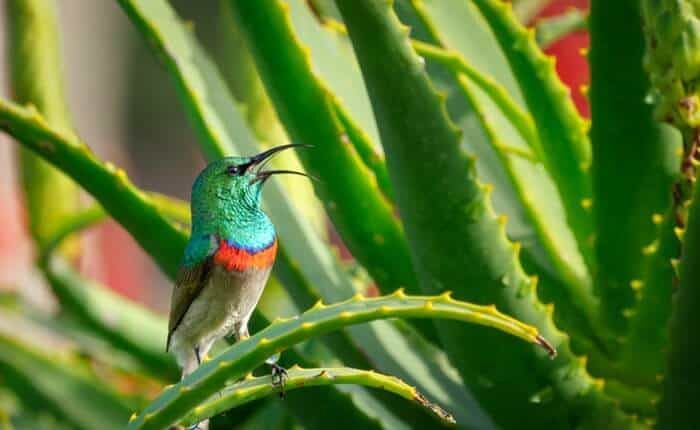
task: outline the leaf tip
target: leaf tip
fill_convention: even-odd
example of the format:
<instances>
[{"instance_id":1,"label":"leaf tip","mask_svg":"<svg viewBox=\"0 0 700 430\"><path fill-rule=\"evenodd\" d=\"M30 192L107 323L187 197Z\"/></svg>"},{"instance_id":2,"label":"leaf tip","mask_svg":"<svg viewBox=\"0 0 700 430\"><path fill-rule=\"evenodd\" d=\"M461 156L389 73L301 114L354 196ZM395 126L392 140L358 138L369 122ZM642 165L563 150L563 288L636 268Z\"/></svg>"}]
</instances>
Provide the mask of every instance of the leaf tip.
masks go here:
<instances>
[{"instance_id":1,"label":"leaf tip","mask_svg":"<svg viewBox=\"0 0 700 430\"><path fill-rule=\"evenodd\" d=\"M546 350L551 360L557 357L557 351L552 344L539 334L537 334L535 338L535 343Z\"/></svg>"}]
</instances>

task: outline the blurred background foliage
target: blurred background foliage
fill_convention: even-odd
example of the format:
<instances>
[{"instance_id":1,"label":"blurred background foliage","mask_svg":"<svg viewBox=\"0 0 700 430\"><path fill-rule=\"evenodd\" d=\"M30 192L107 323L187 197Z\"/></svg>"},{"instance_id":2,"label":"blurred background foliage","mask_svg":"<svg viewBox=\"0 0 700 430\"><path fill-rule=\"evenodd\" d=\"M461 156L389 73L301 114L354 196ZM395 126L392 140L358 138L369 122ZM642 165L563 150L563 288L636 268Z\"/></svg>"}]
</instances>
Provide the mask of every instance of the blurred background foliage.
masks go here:
<instances>
[{"instance_id":1,"label":"blurred background foliage","mask_svg":"<svg viewBox=\"0 0 700 430\"><path fill-rule=\"evenodd\" d=\"M339 128L346 132L313 154L280 156L277 165L304 169L325 179L320 188L295 179L267 184L265 203L284 244L251 329L256 333L276 318L298 315L320 299L333 304L359 293L372 298L404 286L408 293L455 291L455 298L487 304L536 326L561 352L552 364L532 347L483 328L424 320L374 321L308 340L283 353L284 364L311 367L342 365L396 375L453 414L459 428L693 428L692 413L683 400L699 390L687 353L697 347L683 332L692 315L685 309L677 313L670 383L664 379L674 268L686 223L693 180L677 178L682 154L693 158L696 125L675 114L672 128L652 117L655 100L642 60L657 83L649 49L655 37L643 33L641 3L648 20L656 8L679 18L674 28L693 28L694 13L632 0L513 0L516 21L501 12L500 0L396 0L393 10L411 30L411 46L422 58L402 57L414 73L390 86L380 50L399 39L399 28L377 18L386 30L375 45L362 38L377 28L357 18L367 0L337 8L332 0L286 0L290 22L276 0L258 4L239 1L58 0L0 0L0 51L6 66L0 70L2 98L33 105L64 142L78 135L99 158L81 184L104 208L41 159L0 135L0 193L0 429L120 429L135 412L132 428L148 428L144 408L167 421L168 403L159 395L164 384L177 381L178 370L163 348L171 282L189 222L188 201L191 183L208 160L292 141L308 143ZM290 392L284 402L273 396L262 378L230 386L222 401L209 397L205 410L223 413L212 419L212 429L455 428L418 404L366 386L378 386L411 399L411 388L379 375L338 370L330 378L357 384L310 387ZM419 110L425 107L438 151L473 154L463 166L446 162L444 203L446 222L423 234L424 215L411 204L437 188L410 180L411 167L419 167L421 134ZM0 122L12 135L34 136L39 148L54 135L33 123L32 111L5 109ZM484 223L473 232L455 217L456 233L442 230L460 199L474 198L487 215L463 212ZM694 285L693 251L681 270L688 285ZM314 378L296 369L290 385L314 385ZM193 409L180 422L190 425L209 412ZM430 96L416 104L400 87ZM105 189L124 193L111 206ZM449 188L449 181L464 177L464 188ZM465 261L478 261L476 269L459 271ZM42 15L25 14L32 7L47 8ZM438 108L444 98L451 124Z\"/></svg>"}]
</instances>

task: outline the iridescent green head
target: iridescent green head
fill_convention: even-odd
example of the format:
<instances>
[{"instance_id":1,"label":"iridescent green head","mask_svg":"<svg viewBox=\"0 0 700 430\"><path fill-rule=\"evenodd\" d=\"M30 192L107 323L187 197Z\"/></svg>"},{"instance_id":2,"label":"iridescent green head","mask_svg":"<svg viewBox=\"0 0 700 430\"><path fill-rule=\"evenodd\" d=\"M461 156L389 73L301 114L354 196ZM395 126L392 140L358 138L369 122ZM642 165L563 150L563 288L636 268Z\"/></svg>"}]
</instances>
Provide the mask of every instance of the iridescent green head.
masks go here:
<instances>
[{"instance_id":1,"label":"iridescent green head","mask_svg":"<svg viewBox=\"0 0 700 430\"><path fill-rule=\"evenodd\" d=\"M246 247L255 247L267 244L274 238L274 227L260 207L261 190L266 180L274 174L286 173L304 175L304 173L284 170L263 170L265 162L274 154L282 150L303 145L282 145L250 157L226 157L210 163L200 174L193 185L191 205L192 213L192 235L214 235L221 239L225 239Z\"/></svg>"}]
</instances>

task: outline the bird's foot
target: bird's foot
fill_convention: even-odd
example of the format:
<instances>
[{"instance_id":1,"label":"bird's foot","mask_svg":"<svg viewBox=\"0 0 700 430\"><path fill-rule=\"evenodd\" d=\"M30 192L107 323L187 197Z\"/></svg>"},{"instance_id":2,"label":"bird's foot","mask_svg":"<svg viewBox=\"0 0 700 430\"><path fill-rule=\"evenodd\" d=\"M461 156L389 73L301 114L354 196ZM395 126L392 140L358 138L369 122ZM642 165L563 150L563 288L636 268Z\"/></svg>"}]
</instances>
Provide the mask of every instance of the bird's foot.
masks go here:
<instances>
[{"instance_id":1,"label":"bird's foot","mask_svg":"<svg viewBox=\"0 0 700 430\"><path fill-rule=\"evenodd\" d=\"M279 393L280 398L284 398L286 395L284 388L285 381L288 377L288 373L286 369L279 365L275 363L268 363L272 370L271 378L273 387L281 389Z\"/></svg>"}]
</instances>

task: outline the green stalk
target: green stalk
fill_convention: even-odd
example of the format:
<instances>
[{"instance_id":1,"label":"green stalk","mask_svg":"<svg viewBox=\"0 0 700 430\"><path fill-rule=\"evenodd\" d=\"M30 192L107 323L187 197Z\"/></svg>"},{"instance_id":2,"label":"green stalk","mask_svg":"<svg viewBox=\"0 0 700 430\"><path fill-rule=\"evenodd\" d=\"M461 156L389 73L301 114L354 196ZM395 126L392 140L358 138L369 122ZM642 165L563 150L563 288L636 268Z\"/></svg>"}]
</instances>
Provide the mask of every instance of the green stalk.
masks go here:
<instances>
[{"instance_id":1,"label":"green stalk","mask_svg":"<svg viewBox=\"0 0 700 430\"><path fill-rule=\"evenodd\" d=\"M486 190L477 180L473 161L464 154L460 146L460 133L445 114L444 99L434 89L428 78L422 61L412 49L406 27L401 25L387 2L372 0L338 0L338 5L348 29L368 88L387 157L388 166L422 286L426 292L436 292L448 287L454 288L456 296L482 303L493 303L539 328L557 347L560 353L556 361L544 360L533 350L471 327L458 327L453 324L440 323L437 328L451 361L480 402L502 427L574 423L590 415L607 428L626 428L627 420L603 394L599 385L585 372L585 363L577 359L570 350L568 337L555 327L551 319L553 310L546 308L538 301L533 282L523 271L517 255L518 250L505 236L503 223L493 212ZM551 401L533 404L533 395L545 391L554 392ZM500 350L499 358L485 352Z\"/></svg>"},{"instance_id":2,"label":"green stalk","mask_svg":"<svg viewBox=\"0 0 700 430\"><path fill-rule=\"evenodd\" d=\"M284 390L288 391L308 387L341 384L353 384L376 388L392 393L411 401L415 402L428 409L441 419L449 423L455 423L454 418L439 406L430 402L417 390L398 378L370 371L347 368L323 368L303 369L295 365L288 370L288 377L285 381ZM180 421L182 425L189 426L222 412L249 402L263 398L280 390L272 384L271 376L253 377L251 373L244 380L228 386L209 400L193 410Z\"/></svg>"},{"instance_id":3,"label":"green stalk","mask_svg":"<svg viewBox=\"0 0 700 430\"><path fill-rule=\"evenodd\" d=\"M54 0L9 0L7 4L8 37L10 52L8 57L11 75L12 88L15 100L22 105L34 105L52 126L65 130L72 130L71 124L63 88L63 77L55 5ZM23 149L20 153L21 176L25 194L25 200L28 211L29 228L34 240L40 245L53 233L53 229L75 210L79 205L79 190L70 179L33 153Z\"/></svg>"},{"instance_id":4,"label":"green stalk","mask_svg":"<svg viewBox=\"0 0 700 430\"><path fill-rule=\"evenodd\" d=\"M670 347L664 383L664 392L659 411L659 429L683 430L697 427L697 408L694 399L700 398L700 368L697 364L697 356L700 352L700 338L694 328L700 327L700 314L697 310L700 306L700 229L700 187L695 186L692 207L689 211L688 227L683 237L683 253L680 264L680 284L674 300L670 331Z\"/></svg>"},{"instance_id":5,"label":"green stalk","mask_svg":"<svg viewBox=\"0 0 700 430\"><path fill-rule=\"evenodd\" d=\"M15 138L25 147L31 150L63 171L97 199L105 210L117 220L154 259L161 269L170 276L175 276L187 238L184 231L167 221L158 207L149 196L131 183L123 170L115 168L111 163L105 163L96 158L87 145L82 142L72 133L51 127L35 109L22 107L4 100L0 100L0 128Z\"/></svg>"},{"instance_id":6,"label":"green stalk","mask_svg":"<svg viewBox=\"0 0 700 430\"><path fill-rule=\"evenodd\" d=\"M314 307L298 317L285 320L278 320L252 337L237 343L213 359L204 363L194 372L177 384L167 389L144 410L129 423L128 429L161 429L183 418L187 412L224 387L226 381L240 378L263 362L270 355L310 338L347 326L380 319L395 318L447 318L492 327L542 347L550 354L555 354L554 350L544 338L539 335L537 330L500 313L492 306L479 306L455 300L447 293L440 296L406 296L402 290L397 290L393 295L374 298L355 297L347 301L327 306L319 302Z\"/></svg>"}]
</instances>

